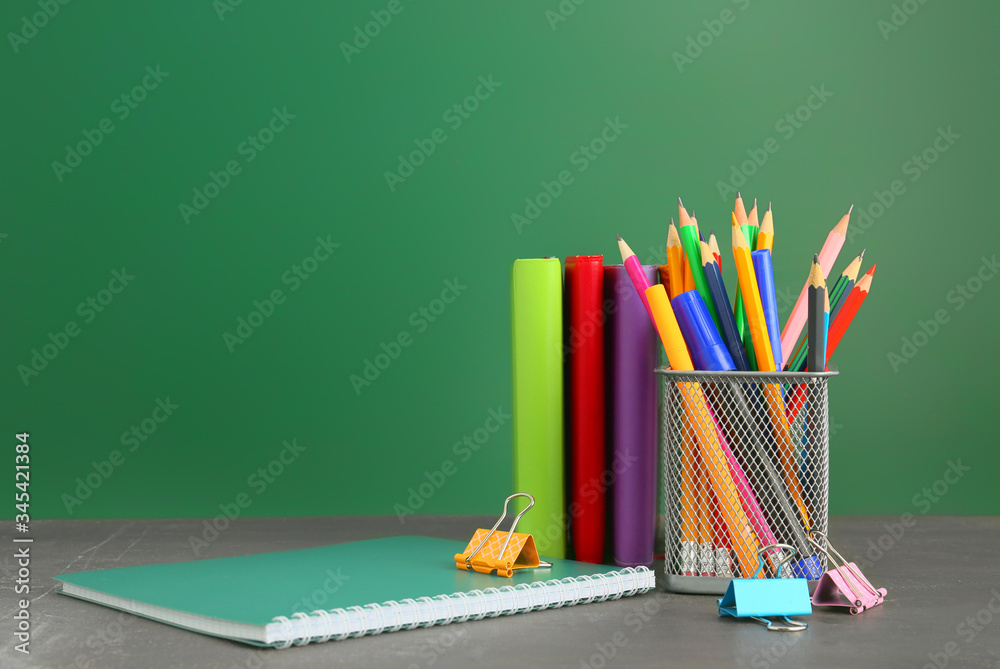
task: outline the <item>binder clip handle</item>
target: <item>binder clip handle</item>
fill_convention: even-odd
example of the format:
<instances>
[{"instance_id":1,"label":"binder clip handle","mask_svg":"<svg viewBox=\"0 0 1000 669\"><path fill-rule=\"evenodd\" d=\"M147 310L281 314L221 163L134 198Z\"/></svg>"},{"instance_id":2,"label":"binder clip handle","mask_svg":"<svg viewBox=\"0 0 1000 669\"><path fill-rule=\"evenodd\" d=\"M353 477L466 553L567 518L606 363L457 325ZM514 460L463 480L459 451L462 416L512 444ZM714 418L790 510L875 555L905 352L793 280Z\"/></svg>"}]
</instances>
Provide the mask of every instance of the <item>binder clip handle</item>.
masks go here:
<instances>
[{"instance_id":1,"label":"binder clip handle","mask_svg":"<svg viewBox=\"0 0 1000 669\"><path fill-rule=\"evenodd\" d=\"M765 552L775 549L785 549L789 552L781 558L774 566L776 570L775 578L780 578L781 572L784 565L792 560L796 554L796 549L792 545L781 543L774 543L763 547L758 550L759 566L750 578L755 580L765 566L764 557ZM795 624L799 624L794 621L790 621Z\"/></svg>"},{"instance_id":2,"label":"binder clip handle","mask_svg":"<svg viewBox=\"0 0 1000 669\"><path fill-rule=\"evenodd\" d=\"M525 513L533 507L535 500L531 494L522 492L518 492L507 497L504 503L503 511L500 517L474 550L470 554L465 557L466 564L470 564L473 558L477 555L492 536L508 513L508 506L511 500L517 497L524 497L528 499L528 503L526 507L516 515L509 530L505 541L500 551L499 555L505 555L509 544L520 519ZM552 567L551 563L539 560L539 567Z\"/></svg>"},{"instance_id":3,"label":"binder clip handle","mask_svg":"<svg viewBox=\"0 0 1000 669\"><path fill-rule=\"evenodd\" d=\"M794 632L803 631L809 627L807 623L793 620L786 616L781 617L785 622L785 624L780 624L768 619L755 616L751 616L752 619L766 626L768 631L781 632Z\"/></svg>"}]
</instances>

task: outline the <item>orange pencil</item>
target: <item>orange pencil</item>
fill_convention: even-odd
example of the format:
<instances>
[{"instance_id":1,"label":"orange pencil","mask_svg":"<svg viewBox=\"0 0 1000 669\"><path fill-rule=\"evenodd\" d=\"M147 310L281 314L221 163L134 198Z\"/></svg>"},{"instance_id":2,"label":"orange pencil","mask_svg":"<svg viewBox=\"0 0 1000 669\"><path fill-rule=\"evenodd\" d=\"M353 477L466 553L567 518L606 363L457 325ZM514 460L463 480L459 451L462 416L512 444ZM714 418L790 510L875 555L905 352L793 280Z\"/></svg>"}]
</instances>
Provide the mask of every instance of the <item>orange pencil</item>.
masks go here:
<instances>
[{"instance_id":1,"label":"orange pencil","mask_svg":"<svg viewBox=\"0 0 1000 669\"><path fill-rule=\"evenodd\" d=\"M773 246L774 234L771 205L770 202L761 222L757 239L756 250L760 250L765 249L773 251Z\"/></svg>"},{"instance_id":2,"label":"orange pencil","mask_svg":"<svg viewBox=\"0 0 1000 669\"><path fill-rule=\"evenodd\" d=\"M676 227L671 217L668 233L667 244L668 270L670 277L668 294L672 299L685 290L686 275L690 275L690 269L686 261L682 244ZM693 275L691 281L693 286Z\"/></svg>"}]
</instances>

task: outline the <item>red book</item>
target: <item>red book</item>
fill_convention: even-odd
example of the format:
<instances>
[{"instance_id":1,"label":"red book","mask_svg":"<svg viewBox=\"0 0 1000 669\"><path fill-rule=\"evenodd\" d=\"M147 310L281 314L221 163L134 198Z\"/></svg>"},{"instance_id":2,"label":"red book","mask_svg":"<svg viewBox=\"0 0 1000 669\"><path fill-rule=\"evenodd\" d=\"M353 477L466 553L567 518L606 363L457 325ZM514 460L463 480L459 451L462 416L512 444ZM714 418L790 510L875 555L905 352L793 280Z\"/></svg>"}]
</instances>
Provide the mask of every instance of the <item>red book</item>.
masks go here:
<instances>
[{"instance_id":1,"label":"red book","mask_svg":"<svg viewBox=\"0 0 1000 669\"><path fill-rule=\"evenodd\" d=\"M567 257L565 263L565 325L564 350L566 354L565 378L568 416L567 421L571 484L570 526L575 560L600 564L604 555L606 489L605 416L603 278L602 255Z\"/></svg>"}]
</instances>

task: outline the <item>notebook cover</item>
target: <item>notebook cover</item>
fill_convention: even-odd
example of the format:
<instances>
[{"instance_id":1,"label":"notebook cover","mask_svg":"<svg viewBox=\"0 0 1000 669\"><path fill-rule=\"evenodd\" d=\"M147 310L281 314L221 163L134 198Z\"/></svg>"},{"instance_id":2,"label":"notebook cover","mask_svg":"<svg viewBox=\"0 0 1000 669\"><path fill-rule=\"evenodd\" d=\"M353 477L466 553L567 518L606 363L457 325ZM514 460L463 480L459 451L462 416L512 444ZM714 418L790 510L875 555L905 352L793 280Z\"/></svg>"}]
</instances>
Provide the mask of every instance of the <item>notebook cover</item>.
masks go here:
<instances>
[{"instance_id":1,"label":"notebook cover","mask_svg":"<svg viewBox=\"0 0 1000 669\"><path fill-rule=\"evenodd\" d=\"M649 565L653 560L656 516L657 449L657 380L654 371L657 365L657 339L656 332L623 265L611 265L604 268L606 298L613 301L608 318L608 415L612 458L609 469L613 472L612 493L613 520L612 525L613 556L616 563L625 566ZM656 282L656 267L643 265L643 269L651 284Z\"/></svg>"},{"instance_id":2,"label":"notebook cover","mask_svg":"<svg viewBox=\"0 0 1000 669\"><path fill-rule=\"evenodd\" d=\"M243 556L76 572L57 576L57 581L168 609L238 623L265 626L278 616L292 617L295 612L309 613L319 607L325 610L463 593L494 587L613 573L615 568L550 558L552 568L516 570L510 579L456 569L453 555L463 550L467 543L420 536L402 536L336 544L313 548Z\"/></svg>"},{"instance_id":3,"label":"notebook cover","mask_svg":"<svg viewBox=\"0 0 1000 669\"><path fill-rule=\"evenodd\" d=\"M565 525L563 487L563 425L562 276L560 261L554 258L517 260L513 263L511 279L513 402L514 487L516 492L528 492L535 498L535 505L520 521L518 531L533 535L540 553L560 558L565 556ZM524 507L523 501L519 499L518 510Z\"/></svg>"},{"instance_id":4,"label":"notebook cover","mask_svg":"<svg viewBox=\"0 0 1000 669\"><path fill-rule=\"evenodd\" d=\"M564 337L567 367L565 371L567 421L571 482L570 531L575 560L601 564L604 555L606 486L603 478L605 470L604 336L602 255L568 256L565 262L565 287L566 331Z\"/></svg>"}]
</instances>

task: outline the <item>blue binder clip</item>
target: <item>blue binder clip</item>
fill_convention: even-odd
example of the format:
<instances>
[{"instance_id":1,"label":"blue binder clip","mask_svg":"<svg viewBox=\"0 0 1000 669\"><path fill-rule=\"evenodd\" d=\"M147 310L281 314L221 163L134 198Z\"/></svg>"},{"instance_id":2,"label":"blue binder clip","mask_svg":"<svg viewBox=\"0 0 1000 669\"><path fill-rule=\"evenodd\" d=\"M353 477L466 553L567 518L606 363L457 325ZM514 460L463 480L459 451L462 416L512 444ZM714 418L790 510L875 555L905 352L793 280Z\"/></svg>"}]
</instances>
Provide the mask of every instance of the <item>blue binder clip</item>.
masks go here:
<instances>
[{"instance_id":1,"label":"blue binder clip","mask_svg":"<svg viewBox=\"0 0 1000 669\"><path fill-rule=\"evenodd\" d=\"M790 619L791 615L808 615L812 613L812 608L807 580L802 578L781 578L782 567L794 558L796 551L794 547L786 544L771 544L758 550L760 565L751 577L746 579L732 579L723 597L717 601L719 616L746 617L765 625L769 631L804 631L807 627L807 623ZM786 549L788 553L776 565L776 577L772 579L756 579L764 567L763 553L774 548ZM784 623L772 621L768 617L781 617Z\"/></svg>"}]
</instances>

